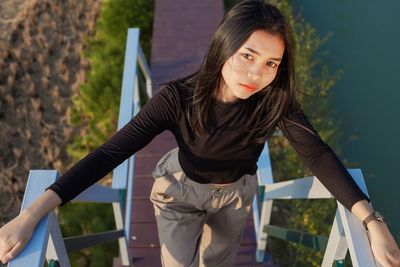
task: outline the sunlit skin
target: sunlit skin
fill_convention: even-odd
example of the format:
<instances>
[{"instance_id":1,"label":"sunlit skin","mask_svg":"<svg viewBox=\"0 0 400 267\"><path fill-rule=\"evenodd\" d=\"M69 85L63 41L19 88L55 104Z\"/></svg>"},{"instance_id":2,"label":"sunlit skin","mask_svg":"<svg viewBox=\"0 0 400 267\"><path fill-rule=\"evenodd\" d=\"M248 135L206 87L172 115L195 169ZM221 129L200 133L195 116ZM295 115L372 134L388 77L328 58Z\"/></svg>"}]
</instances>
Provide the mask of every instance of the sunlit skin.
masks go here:
<instances>
[{"instance_id":1,"label":"sunlit skin","mask_svg":"<svg viewBox=\"0 0 400 267\"><path fill-rule=\"evenodd\" d=\"M285 45L284 41L279 34L272 34L262 30L255 30L240 48L237 52L245 60L251 61L251 66L245 73L239 73L232 69L232 57L225 62L222 68L221 74L222 74L219 93L216 98L223 102L232 102L239 99L246 99L264 88L273 81L276 76L280 64L285 50Z\"/></svg>"}]
</instances>

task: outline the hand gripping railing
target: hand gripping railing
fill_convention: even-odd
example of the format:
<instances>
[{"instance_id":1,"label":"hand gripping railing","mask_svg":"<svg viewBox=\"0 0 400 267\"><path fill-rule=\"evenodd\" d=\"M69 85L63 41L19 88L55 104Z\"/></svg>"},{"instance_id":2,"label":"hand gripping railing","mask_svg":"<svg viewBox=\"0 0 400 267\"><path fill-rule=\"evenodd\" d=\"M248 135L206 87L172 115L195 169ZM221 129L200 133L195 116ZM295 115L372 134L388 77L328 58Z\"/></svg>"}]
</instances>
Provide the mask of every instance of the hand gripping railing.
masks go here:
<instances>
[{"instance_id":1,"label":"hand gripping railing","mask_svg":"<svg viewBox=\"0 0 400 267\"><path fill-rule=\"evenodd\" d=\"M268 146L267 142L258 162L259 169L257 173L259 186L259 197L256 196L253 201L253 215L257 244L256 258L257 262L262 262L264 258L268 235L289 241L296 242L325 252L322 264L323 267L342 266L347 252L349 249L353 267L369 267L376 266L375 261L369 243L367 232L364 228L361 221L341 204L337 202L338 206L329 237L314 235L294 230L281 228L281 227L270 225L273 199L306 199L333 198L329 191L325 188L315 176L275 183L273 181L272 171ZM347 169L362 191L368 196L366 185L362 173L360 169ZM260 213L258 206L260 202L262 206Z\"/></svg>"},{"instance_id":2,"label":"hand gripping railing","mask_svg":"<svg viewBox=\"0 0 400 267\"><path fill-rule=\"evenodd\" d=\"M11 267L42 267L46 258L50 266L69 267L68 252L88 247L118 239L121 261L124 266L131 266L132 262L128 247L128 243L130 239L130 220L131 216L133 184L134 154L131 157L114 169L112 187L103 186L97 184L93 185L76 197L73 201L88 202L112 203L116 226L116 230L112 231L83 236L62 238L60 228L54 211L50 212L39 221L28 244L7 266ZM152 96L150 72L139 42L139 28L129 28L128 32L120 104L118 130L122 128L140 110L139 88L137 63L146 82L146 89L148 97ZM56 170L31 170L29 176L24 196L21 211L28 207L50 185L58 178L59 174Z\"/></svg>"}]
</instances>

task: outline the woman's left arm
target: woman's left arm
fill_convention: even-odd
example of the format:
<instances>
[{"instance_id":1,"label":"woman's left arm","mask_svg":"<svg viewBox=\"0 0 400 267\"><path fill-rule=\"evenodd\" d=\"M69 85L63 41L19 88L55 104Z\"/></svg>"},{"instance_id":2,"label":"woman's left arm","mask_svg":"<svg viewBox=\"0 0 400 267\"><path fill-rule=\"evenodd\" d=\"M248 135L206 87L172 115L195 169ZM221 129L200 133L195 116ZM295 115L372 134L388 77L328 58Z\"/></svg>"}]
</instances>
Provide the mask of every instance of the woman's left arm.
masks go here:
<instances>
[{"instance_id":1,"label":"woman's left arm","mask_svg":"<svg viewBox=\"0 0 400 267\"><path fill-rule=\"evenodd\" d=\"M372 251L376 260L385 267L400 267L400 251L397 245L395 240L391 234L386 224L377 220L373 220L368 223L368 234L370 238L370 243ZM362 221L369 215L373 213L374 211L369 202L362 200L355 203L351 208L351 212Z\"/></svg>"},{"instance_id":2,"label":"woman's left arm","mask_svg":"<svg viewBox=\"0 0 400 267\"><path fill-rule=\"evenodd\" d=\"M374 212L369 199L358 186L334 151L321 138L315 129L314 129L298 103L297 108L279 123L279 127L299 156L306 165L339 202L349 210L362 221L369 215ZM372 219L368 224L372 252L377 260L385 267L400 267L400 251L386 224Z\"/></svg>"}]
</instances>

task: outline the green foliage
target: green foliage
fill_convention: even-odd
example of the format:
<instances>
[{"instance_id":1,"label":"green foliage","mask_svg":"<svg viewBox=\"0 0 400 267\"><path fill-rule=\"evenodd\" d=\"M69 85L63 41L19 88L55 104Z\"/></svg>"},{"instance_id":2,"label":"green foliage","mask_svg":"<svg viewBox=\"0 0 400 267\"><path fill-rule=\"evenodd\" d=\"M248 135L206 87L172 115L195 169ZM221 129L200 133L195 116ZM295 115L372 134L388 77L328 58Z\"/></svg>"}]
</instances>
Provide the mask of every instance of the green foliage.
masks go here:
<instances>
[{"instance_id":1,"label":"green foliage","mask_svg":"<svg viewBox=\"0 0 400 267\"><path fill-rule=\"evenodd\" d=\"M148 62L150 57L154 2L153 0L103 0L99 18L96 25L96 32L94 36L86 39L87 47L83 55L91 62L91 68L86 81L80 88L78 94L73 97L73 104L71 110L71 124L82 129L81 135L75 136L73 141L67 148L69 155L76 161L82 158L92 150L102 144L115 131L117 127L126 41L128 28L136 27L140 28L140 42ZM69 204L59 210L59 217L63 236L67 236L93 233L116 229L111 204L103 205L89 203L91 204ZM112 258L118 256L118 243L117 241L70 253L71 266L93 267L112 266Z\"/></svg>"},{"instance_id":2,"label":"green foliage","mask_svg":"<svg viewBox=\"0 0 400 267\"><path fill-rule=\"evenodd\" d=\"M147 59L149 62L152 30L153 12L154 1L138 0L109 0L103 2L101 10L100 17L97 22L95 36L91 38L87 39L87 48L84 54L90 61L91 65L91 70L88 75L86 83L82 85L77 95L73 96L73 106L71 112L71 124L75 126L80 126L83 130L81 135L74 138L73 143L69 145L67 149L69 154L76 160L80 159L93 149L102 143L116 130L118 118L119 105L121 90L127 32L128 28L135 27L140 28L140 42Z\"/></svg>"},{"instance_id":3,"label":"green foliage","mask_svg":"<svg viewBox=\"0 0 400 267\"><path fill-rule=\"evenodd\" d=\"M323 139L334 149L336 153L341 153L336 144L340 136L339 127L341 121L331 119L330 104L331 91L335 83L340 77L341 71L332 74L322 60L325 52L319 50L332 34L320 37L314 28L300 16L294 16L289 0L265 1L272 4L279 8L289 20L293 30L295 42L295 59L298 82L299 98L304 111L312 124ZM336 209L336 202L333 198L326 200L275 200L271 224L291 229L296 229L313 234L329 236ZM274 180L278 182L313 175L305 166L289 143L286 138L281 136L269 139L269 145L273 169ZM298 244L274 238L268 238L268 249L279 266L320 266L323 258L323 253ZM225 9L231 8L239 0L225 0Z\"/></svg>"},{"instance_id":4,"label":"green foliage","mask_svg":"<svg viewBox=\"0 0 400 267\"><path fill-rule=\"evenodd\" d=\"M336 152L340 152L336 144L340 136L339 129L340 122L332 120L330 112L330 100L332 88L341 74L340 70L331 75L327 66L322 61L323 54L320 49L330 36L320 37L314 28L301 17L295 18L289 1L268 1L279 7L289 20L294 32L296 61L296 70L298 77L299 98L302 106L310 121L320 135ZM271 223L292 229L297 229L314 234L329 235L336 208L336 202L333 198L326 200L297 200L275 201L277 208L273 214ZM269 140L274 176L275 181L280 181L313 175L300 160L285 137L276 137ZM280 266L320 266L323 258L323 252L313 250L301 245L276 239L272 239L269 245L274 258Z\"/></svg>"},{"instance_id":5,"label":"green foliage","mask_svg":"<svg viewBox=\"0 0 400 267\"><path fill-rule=\"evenodd\" d=\"M63 206L60 210L59 220L62 231L64 237L92 234L111 230L115 229L115 225L112 206L107 204L89 203L76 203ZM112 266L113 257L118 257L118 245L117 241L113 241L78 251L69 253L69 258L72 266L83 267L105 267Z\"/></svg>"},{"instance_id":6,"label":"green foliage","mask_svg":"<svg viewBox=\"0 0 400 267\"><path fill-rule=\"evenodd\" d=\"M224 0L224 9L227 11L231 8L237 3L241 1L239 0Z\"/></svg>"}]
</instances>

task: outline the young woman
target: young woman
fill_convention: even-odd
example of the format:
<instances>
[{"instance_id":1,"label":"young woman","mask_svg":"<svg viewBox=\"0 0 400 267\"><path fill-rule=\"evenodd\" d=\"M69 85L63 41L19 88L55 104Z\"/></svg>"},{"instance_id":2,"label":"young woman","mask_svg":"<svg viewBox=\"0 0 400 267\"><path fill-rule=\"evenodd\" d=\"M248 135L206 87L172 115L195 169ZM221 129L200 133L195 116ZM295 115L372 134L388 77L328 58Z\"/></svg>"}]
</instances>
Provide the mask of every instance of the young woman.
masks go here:
<instances>
[{"instance_id":1,"label":"young woman","mask_svg":"<svg viewBox=\"0 0 400 267\"><path fill-rule=\"evenodd\" d=\"M377 260L385 266L400 266L400 252L385 223L376 220L368 198L358 187L332 149L323 141L307 119L296 99L296 85L292 36L287 21L278 9L261 1L252 0L240 2L227 13L213 36L205 58L198 71L187 77L169 82L155 94L134 118L102 145L90 153L69 170L44 192L42 196L16 218L0 229L0 258L5 263L17 255L27 243L37 222L47 213L59 205L63 205L104 176L122 162L145 146L157 135L168 129L175 135L178 146L162 157L153 173L155 179L150 198L154 205L160 241L162 264L167 267L184 266L232 266L257 187L256 172L258 159L266 141L278 126L307 165L335 197L361 220L372 218L368 223L372 250Z\"/></svg>"}]
</instances>

